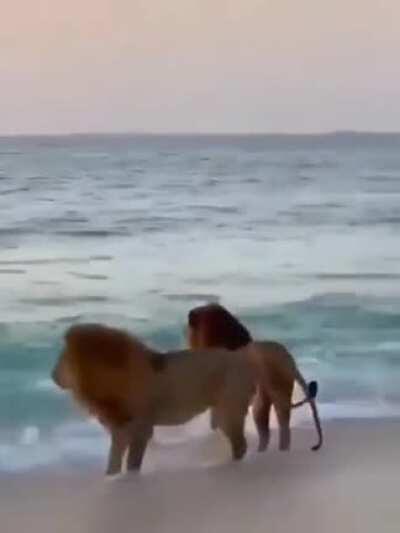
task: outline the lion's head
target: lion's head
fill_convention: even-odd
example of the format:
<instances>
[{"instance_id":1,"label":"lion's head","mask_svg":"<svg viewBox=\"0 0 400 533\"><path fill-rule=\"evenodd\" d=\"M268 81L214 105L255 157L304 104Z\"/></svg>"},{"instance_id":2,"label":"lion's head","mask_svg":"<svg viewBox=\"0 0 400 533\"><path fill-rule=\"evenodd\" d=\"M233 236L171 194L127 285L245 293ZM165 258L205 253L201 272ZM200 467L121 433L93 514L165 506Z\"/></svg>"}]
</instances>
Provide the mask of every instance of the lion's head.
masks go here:
<instances>
[{"instance_id":1,"label":"lion's head","mask_svg":"<svg viewBox=\"0 0 400 533\"><path fill-rule=\"evenodd\" d=\"M151 363L153 352L138 340L124 331L118 329L96 324L83 324L70 327L65 335L65 346L52 372L53 381L61 388L70 391L74 398L85 407L102 422L106 424L122 423L132 417L135 410L144 408L148 398L154 372Z\"/></svg>"},{"instance_id":2,"label":"lion's head","mask_svg":"<svg viewBox=\"0 0 400 533\"><path fill-rule=\"evenodd\" d=\"M235 350L248 344L252 339L249 332L239 321L236 317L232 315L229 311L219 304L209 304L193 308L188 315L188 340L190 347L194 349L222 347L231 350Z\"/></svg>"}]
</instances>

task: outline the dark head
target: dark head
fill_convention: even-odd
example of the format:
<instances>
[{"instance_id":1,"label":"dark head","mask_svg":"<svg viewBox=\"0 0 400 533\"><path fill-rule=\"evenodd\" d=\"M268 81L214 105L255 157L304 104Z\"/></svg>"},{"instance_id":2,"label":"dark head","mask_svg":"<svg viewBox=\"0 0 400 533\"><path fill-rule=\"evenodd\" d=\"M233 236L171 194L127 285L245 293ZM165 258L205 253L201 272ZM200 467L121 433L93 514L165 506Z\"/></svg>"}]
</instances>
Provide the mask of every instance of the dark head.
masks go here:
<instances>
[{"instance_id":1,"label":"dark head","mask_svg":"<svg viewBox=\"0 0 400 533\"><path fill-rule=\"evenodd\" d=\"M214 348L221 347L231 350L236 350L246 345L252 341L249 331L241 324L239 320L220 304L213 303L197 307L191 310L188 315L189 344L191 348Z\"/></svg>"}]
</instances>

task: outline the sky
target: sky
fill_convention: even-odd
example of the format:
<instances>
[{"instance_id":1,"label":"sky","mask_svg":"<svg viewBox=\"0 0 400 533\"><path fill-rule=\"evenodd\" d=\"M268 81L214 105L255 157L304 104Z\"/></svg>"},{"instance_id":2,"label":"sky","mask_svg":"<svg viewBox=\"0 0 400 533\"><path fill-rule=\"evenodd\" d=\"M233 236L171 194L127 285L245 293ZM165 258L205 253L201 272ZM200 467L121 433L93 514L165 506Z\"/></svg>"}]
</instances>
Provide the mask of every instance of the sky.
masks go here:
<instances>
[{"instance_id":1,"label":"sky","mask_svg":"<svg viewBox=\"0 0 400 533\"><path fill-rule=\"evenodd\" d=\"M30 0L0 0L0 134L98 132L247 132L319 132L346 129L376 131L400 131L400 0Z\"/></svg>"}]
</instances>

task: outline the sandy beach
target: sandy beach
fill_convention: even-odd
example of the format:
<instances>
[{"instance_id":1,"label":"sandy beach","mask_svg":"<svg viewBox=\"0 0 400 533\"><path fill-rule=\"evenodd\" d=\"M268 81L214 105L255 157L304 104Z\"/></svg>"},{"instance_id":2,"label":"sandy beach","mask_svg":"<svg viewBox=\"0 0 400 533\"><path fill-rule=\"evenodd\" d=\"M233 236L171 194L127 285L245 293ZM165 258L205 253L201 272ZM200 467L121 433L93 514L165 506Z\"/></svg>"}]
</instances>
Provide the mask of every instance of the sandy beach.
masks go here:
<instances>
[{"instance_id":1,"label":"sandy beach","mask_svg":"<svg viewBox=\"0 0 400 533\"><path fill-rule=\"evenodd\" d=\"M38 471L15 475L4 475L0 484L1 533L31 532L52 533L117 533L126 531L178 533L219 532L223 533L266 532L270 533L295 531L307 533L360 532L398 532L400 523L400 510L398 493L400 454L400 424L398 419L333 421L325 424L326 444L320 452L312 453L309 449L310 440L314 437L310 428L295 428L293 434L293 450L289 453L279 453L276 449L275 435L269 451L261 455L254 451L255 441L250 437L250 451L242 464L229 464L225 444L220 436L211 434L188 443L171 445L162 449L155 444L150 448L142 474L105 481L100 465L83 468L76 467Z\"/></svg>"}]
</instances>

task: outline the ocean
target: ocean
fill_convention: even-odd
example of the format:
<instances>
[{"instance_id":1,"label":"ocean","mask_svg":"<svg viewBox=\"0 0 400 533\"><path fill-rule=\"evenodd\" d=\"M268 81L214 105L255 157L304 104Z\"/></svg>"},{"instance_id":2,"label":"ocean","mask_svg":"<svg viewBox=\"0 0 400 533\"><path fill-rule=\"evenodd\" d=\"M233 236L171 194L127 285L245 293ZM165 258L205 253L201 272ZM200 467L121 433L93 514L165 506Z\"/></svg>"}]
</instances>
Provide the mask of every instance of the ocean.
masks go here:
<instances>
[{"instance_id":1,"label":"ocean","mask_svg":"<svg viewBox=\"0 0 400 533\"><path fill-rule=\"evenodd\" d=\"M400 412L400 135L338 133L327 135L206 136L86 135L0 138L0 470L19 471L53 464L103 461L107 443L103 430L85 417L48 378L60 349L63 333L71 323L93 320L125 327L160 349L183 347L186 314L194 305L217 300L236 313L258 338L283 341L296 358L305 377L319 380L322 418L394 416ZM208 430L206 419L157 436L161 443L195 439Z\"/></svg>"}]
</instances>

